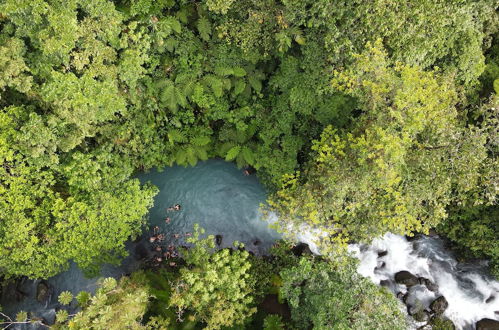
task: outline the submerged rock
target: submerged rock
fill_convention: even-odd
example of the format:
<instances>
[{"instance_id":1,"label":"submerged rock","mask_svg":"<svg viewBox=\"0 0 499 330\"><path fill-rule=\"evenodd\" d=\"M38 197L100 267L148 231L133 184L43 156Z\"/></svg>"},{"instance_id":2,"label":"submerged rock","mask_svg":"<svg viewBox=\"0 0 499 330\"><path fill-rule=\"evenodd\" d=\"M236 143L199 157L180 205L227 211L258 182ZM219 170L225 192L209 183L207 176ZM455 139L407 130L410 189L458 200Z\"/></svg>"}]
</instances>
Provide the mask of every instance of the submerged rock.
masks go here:
<instances>
[{"instance_id":1,"label":"submerged rock","mask_svg":"<svg viewBox=\"0 0 499 330\"><path fill-rule=\"evenodd\" d=\"M217 245L217 246L221 246L223 240L223 236L219 234L218 233L215 237L215 241Z\"/></svg>"},{"instance_id":2,"label":"submerged rock","mask_svg":"<svg viewBox=\"0 0 499 330\"><path fill-rule=\"evenodd\" d=\"M419 284L418 278L414 275L411 273L407 271L400 271L395 274L395 282L399 284L403 284L409 287Z\"/></svg>"},{"instance_id":3,"label":"submerged rock","mask_svg":"<svg viewBox=\"0 0 499 330\"><path fill-rule=\"evenodd\" d=\"M50 295L50 289L49 284L44 281L40 281L42 282L38 283L36 293L36 297L37 301L41 303L45 303L48 299Z\"/></svg>"},{"instance_id":4,"label":"submerged rock","mask_svg":"<svg viewBox=\"0 0 499 330\"><path fill-rule=\"evenodd\" d=\"M439 289L438 285L434 283L428 279L423 277L419 277L418 280L420 284L426 286L426 288L430 291L434 292L438 292L438 288Z\"/></svg>"},{"instance_id":5,"label":"submerged rock","mask_svg":"<svg viewBox=\"0 0 499 330\"><path fill-rule=\"evenodd\" d=\"M490 319L487 318L479 320L476 324L476 330L499 330L499 321L491 319Z\"/></svg>"},{"instance_id":6,"label":"submerged rock","mask_svg":"<svg viewBox=\"0 0 499 330\"><path fill-rule=\"evenodd\" d=\"M444 313L448 306L448 303L445 297L444 296L440 296L430 304L430 309L438 315L440 315Z\"/></svg>"}]
</instances>

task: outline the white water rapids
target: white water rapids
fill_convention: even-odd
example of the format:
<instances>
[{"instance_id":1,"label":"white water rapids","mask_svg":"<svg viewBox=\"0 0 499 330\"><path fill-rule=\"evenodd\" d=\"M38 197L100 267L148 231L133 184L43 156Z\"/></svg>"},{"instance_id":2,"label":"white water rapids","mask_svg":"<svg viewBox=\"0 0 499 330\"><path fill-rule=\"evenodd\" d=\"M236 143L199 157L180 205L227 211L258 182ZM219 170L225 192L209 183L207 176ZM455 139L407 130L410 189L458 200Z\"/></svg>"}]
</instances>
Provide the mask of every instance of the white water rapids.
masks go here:
<instances>
[{"instance_id":1,"label":"white water rapids","mask_svg":"<svg viewBox=\"0 0 499 330\"><path fill-rule=\"evenodd\" d=\"M448 302L448 306L443 315L451 320L456 325L457 329L474 329L475 323L481 319L486 318L499 320L499 282L486 274L486 267L485 263L463 264L458 263L452 253L444 247L444 242L441 238L422 236L410 241L401 236L387 233L384 237L374 240L371 245L350 245L349 249L360 261L358 268L360 274L371 279L376 285L382 283L386 286L395 294L408 292L406 286L395 282L394 275L400 271L408 271L416 276L425 278L438 285L438 292L432 292L422 285L413 286L408 300L418 299L426 309L438 296L444 296ZM300 234L298 239L310 245L312 250L318 252L314 236L309 234ZM425 323L414 323L416 327Z\"/></svg>"}]
</instances>

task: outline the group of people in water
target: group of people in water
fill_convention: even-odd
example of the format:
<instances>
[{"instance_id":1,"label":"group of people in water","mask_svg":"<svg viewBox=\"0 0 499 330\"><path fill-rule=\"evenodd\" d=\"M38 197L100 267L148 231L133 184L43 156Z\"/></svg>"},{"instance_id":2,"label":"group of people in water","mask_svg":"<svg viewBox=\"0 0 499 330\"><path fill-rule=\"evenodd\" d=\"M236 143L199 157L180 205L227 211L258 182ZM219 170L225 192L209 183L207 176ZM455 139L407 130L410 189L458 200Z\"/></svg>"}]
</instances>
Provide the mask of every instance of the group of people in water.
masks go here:
<instances>
[{"instance_id":1,"label":"group of people in water","mask_svg":"<svg viewBox=\"0 0 499 330\"><path fill-rule=\"evenodd\" d=\"M154 226L152 235L150 236L149 241L153 246L153 252L155 252L155 256L153 258L153 265L158 266L164 261L170 260L168 264L172 267L176 267L177 265L176 259L179 255L177 250L175 244L169 244L168 248L160 243L166 240L166 234L160 232L160 226ZM179 239L182 237L189 237L193 235L190 233L182 234L176 233L172 235L172 239ZM172 206L167 208L166 211L181 211L181 204L176 204ZM165 224L170 224L171 218L167 216L165 219Z\"/></svg>"}]
</instances>

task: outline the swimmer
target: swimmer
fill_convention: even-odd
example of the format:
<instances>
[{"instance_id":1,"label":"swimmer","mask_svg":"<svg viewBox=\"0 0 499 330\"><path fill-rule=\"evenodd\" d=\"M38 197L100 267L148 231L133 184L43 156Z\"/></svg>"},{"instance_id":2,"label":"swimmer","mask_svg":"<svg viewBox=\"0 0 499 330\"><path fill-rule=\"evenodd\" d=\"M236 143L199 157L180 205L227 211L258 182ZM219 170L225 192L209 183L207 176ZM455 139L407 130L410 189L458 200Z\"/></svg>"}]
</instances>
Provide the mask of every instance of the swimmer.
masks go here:
<instances>
[{"instance_id":1,"label":"swimmer","mask_svg":"<svg viewBox=\"0 0 499 330\"><path fill-rule=\"evenodd\" d=\"M163 249L159 246L158 246L154 249L158 252L161 252L162 250Z\"/></svg>"},{"instance_id":2,"label":"swimmer","mask_svg":"<svg viewBox=\"0 0 499 330\"><path fill-rule=\"evenodd\" d=\"M149 239L150 243L154 243L156 241L156 237L155 236L151 236Z\"/></svg>"},{"instance_id":3,"label":"swimmer","mask_svg":"<svg viewBox=\"0 0 499 330\"><path fill-rule=\"evenodd\" d=\"M175 204L173 208L174 208L175 211L180 211L181 209L181 208L180 204Z\"/></svg>"},{"instance_id":4,"label":"swimmer","mask_svg":"<svg viewBox=\"0 0 499 330\"><path fill-rule=\"evenodd\" d=\"M172 221L171 220L170 217L166 217L165 219L165 223L168 224Z\"/></svg>"},{"instance_id":5,"label":"swimmer","mask_svg":"<svg viewBox=\"0 0 499 330\"><path fill-rule=\"evenodd\" d=\"M169 259L171 255L170 252L167 252L163 253L163 256L166 258L164 259Z\"/></svg>"},{"instance_id":6,"label":"swimmer","mask_svg":"<svg viewBox=\"0 0 499 330\"><path fill-rule=\"evenodd\" d=\"M158 262L162 262L162 258L161 257L157 257L154 259Z\"/></svg>"},{"instance_id":7,"label":"swimmer","mask_svg":"<svg viewBox=\"0 0 499 330\"><path fill-rule=\"evenodd\" d=\"M175 234L172 236L176 239L180 238L180 234Z\"/></svg>"},{"instance_id":8,"label":"swimmer","mask_svg":"<svg viewBox=\"0 0 499 330\"><path fill-rule=\"evenodd\" d=\"M192 236L192 233L188 233L190 232L184 234L185 237L189 237Z\"/></svg>"},{"instance_id":9,"label":"swimmer","mask_svg":"<svg viewBox=\"0 0 499 330\"><path fill-rule=\"evenodd\" d=\"M159 234L157 237L158 241L163 241L165 239L165 235L163 234Z\"/></svg>"},{"instance_id":10,"label":"swimmer","mask_svg":"<svg viewBox=\"0 0 499 330\"><path fill-rule=\"evenodd\" d=\"M243 169L243 173L245 176L249 176L250 174L250 173L246 168L244 171Z\"/></svg>"},{"instance_id":11,"label":"swimmer","mask_svg":"<svg viewBox=\"0 0 499 330\"><path fill-rule=\"evenodd\" d=\"M158 233L160 228L157 226L155 226L153 230L154 234L157 234Z\"/></svg>"},{"instance_id":12,"label":"swimmer","mask_svg":"<svg viewBox=\"0 0 499 330\"><path fill-rule=\"evenodd\" d=\"M168 248L168 250L173 251L175 248L175 246L173 245L169 245Z\"/></svg>"},{"instance_id":13,"label":"swimmer","mask_svg":"<svg viewBox=\"0 0 499 330\"><path fill-rule=\"evenodd\" d=\"M172 267L175 267L176 265L176 263L175 262L171 262L168 264Z\"/></svg>"}]
</instances>

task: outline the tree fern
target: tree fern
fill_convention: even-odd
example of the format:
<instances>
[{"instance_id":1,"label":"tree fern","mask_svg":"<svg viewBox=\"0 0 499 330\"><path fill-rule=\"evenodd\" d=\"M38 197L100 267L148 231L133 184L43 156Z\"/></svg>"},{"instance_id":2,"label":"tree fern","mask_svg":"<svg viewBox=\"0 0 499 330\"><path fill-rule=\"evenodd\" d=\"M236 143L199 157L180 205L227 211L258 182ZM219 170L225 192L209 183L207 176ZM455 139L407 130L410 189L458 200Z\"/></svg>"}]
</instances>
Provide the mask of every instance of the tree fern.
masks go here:
<instances>
[{"instance_id":1,"label":"tree fern","mask_svg":"<svg viewBox=\"0 0 499 330\"><path fill-rule=\"evenodd\" d=\"M231 161L235 159L239 154L241 150L241 148L238 144L237 146L232 147L227 153L225 156L225 160L227 161Z\"/></svg>"},{"instance_id":2,"label":"tree fern","mask_svg":"<svg viewBox=\"0 0 499 330\"><path fill-rule=\"evenodd\" d=\"M195 149L191 146L190 145L187 149L186 153L187 155L187 163L188 161L189 165L194 166L197 164L198 158L196 154L196 153Z\"/></svg>"},{"instance_id":3,"label":"tree fern","mask_svg":"<svg viewBox=\"0 0 499 330\"><path fill-rule=\"evenodd\" d=\"M242 156L247 164L251 165L254 164L255 160L255 156L253 150L246 146L242 148L241 153Z\"/></svg>"},{"instance_id":4,"label":"tree fern","mask_svg":"<svg viewBox=\"0 0 499 330\"><path fill-rule=\"evenodd\" d=\"M177 129L173 129L168 131L167 135L170 142L170 144L186 142L187 140L187 139L184 133L181 131Z\"/></svg>"},{"instance_id":5,"label":"tree fern","mask_svg":"<svg viewBox=\"0 0 499 330\"><path fill-rule=\"evenodd\" d=\"M196 146L204 146L210 143L211 142L211 138L208 136L196 136L198 137L194 137L191 141L192 144Z\"/></svg>"}]
</instances>

